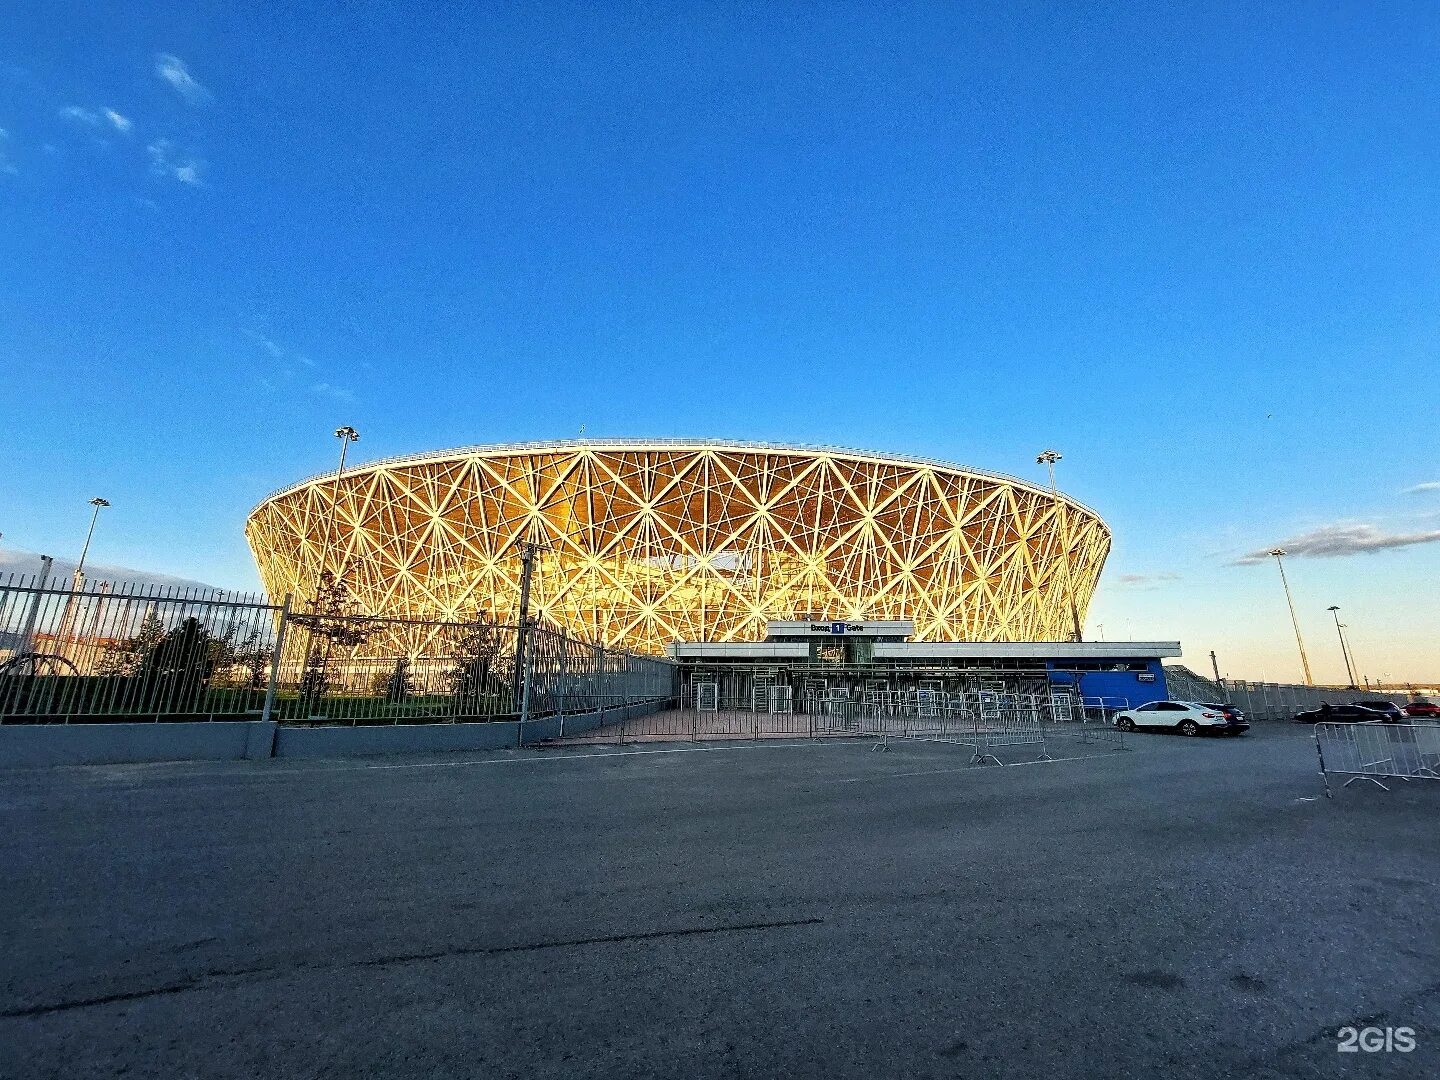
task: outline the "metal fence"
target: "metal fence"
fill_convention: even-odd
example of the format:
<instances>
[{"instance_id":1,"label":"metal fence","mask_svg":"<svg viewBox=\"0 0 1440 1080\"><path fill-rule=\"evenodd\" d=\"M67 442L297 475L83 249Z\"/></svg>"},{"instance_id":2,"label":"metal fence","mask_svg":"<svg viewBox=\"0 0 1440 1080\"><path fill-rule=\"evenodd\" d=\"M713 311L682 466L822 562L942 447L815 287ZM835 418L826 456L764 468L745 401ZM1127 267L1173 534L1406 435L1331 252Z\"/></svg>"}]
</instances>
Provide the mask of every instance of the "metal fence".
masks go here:
<instances>
[{"instance_id":1,"label":"metal fence","mask_svg":"<svg viewBox=\"0 0 1440 1080\"><path fill-rule=\"evenodd\" d=\"M262 709L277 640L277 609L262 596L216 590L152 586L116 586L111 583L11 577L0 583L0 718L46 719L243 713Z\"/></svg>"},{"instance_id":2,"label":"metal fence","mask_svg":"<svg viewBox=\"0 0 1440 1080\"><path fill-rule=\"evenodd\" d=\"M1344 787L1361 780L1369 781L1385 790L1389 790L1381 780L1440 780L1440 723L1389 723L1372 721L1360 723L1320 723L1315 725L1315 742L1326 796L1331 797L1330 775L1347 776Z\"/></svg>"},{"instance_id":3,"label":"metal fence","mask_svg":"<svg viewBox=\"0 0 1440 1080\"><path fill-rule=\"evenodd\" d=\"M1226 702L1239 707L1249 719L1289 721L1296 713L1315 709L1327 701L1332 704L1385 700L1403 706L1409 698L1403 694L1337 686L1312 686L1233 679L1220 683L1200 676L1182 665L1165 665L1167 692L1175 700Z\"/></svg>"},{"instance_id":4,"label":"metal fence","mask_svg":"<svg viewBox=\"0 0 1440 1080\"><path fill-rule=\"evenodd\" d=\"M1116 749L1124 749L1125 733L1114 727L1110 718L1129 704L1120 698L1077 698L1071 695L1028 695L993 692L951 694L920 690L905 692L863 692L857 699L847 695L829 695L816 702L828 734L862 735L878 738L877 749L886 749L891 738L947 743L972 749L972 764L1002 764L995 751L1002 747L1027 747L1042 761L1050 758L1048 739L1071 738Z\"/></svg>"},{"instance_id":5,"label":"metal fence","mask_svg":"<svg viewBox=\"0 0 1440 1080\"><path fill-rule=\"evenodd\" d=\"M599 727L558 741L566 743L623 743L631 741L678 741L855 738L874 738L881 748L891 739L911 739L960 745L973 749L972 761L997 764L996 747L1028 747L1041 758L1048 757L1049 740L1059 738L1107 748L1124 749L1126 736L1109 719L1129 704L1121 698L1075 698L1069 695L1042 696L999 693L949 694L928 690L846 692L838 687L802 693L797 701L790 685L748 683L746 693L728 692L722 680L684 680L677 707Z\"/></svg>"},{"instance_id":6,"label":"metal fence","mask_svg":"<svg viewBox=\"0 0 1440 1080\"><path fill-rule=\"evenodd\" d=\"M1388 701L1402 706L1410 699L1404 694L1372 692L1363 689L1329 686L1306 686L1295 684L1259 683L1240 680L1230 680L1226 682L1227 696L1215 700L1226 701L1239 707L1252 719L1289 721L1299 712L1312 710L1327 702L1334 704L1362 701Z\"/></svg>"},{"instance_id":7,"label":"metal fence","mask_svg":"<svg viewBox=\"0 0 1440 1080\"><path fill-rule=\"evenodd\" d=\"M426 723L538 717L673 699L675 666L668 661L588 644L541 624L520 630L479 616L469 621L385 618L355 613L332 601L277 605L262 596L219 591L11 577L0 582L0 722L73 722L203 719L249 716L305 723Z\"/></svg>"}]
</instances>

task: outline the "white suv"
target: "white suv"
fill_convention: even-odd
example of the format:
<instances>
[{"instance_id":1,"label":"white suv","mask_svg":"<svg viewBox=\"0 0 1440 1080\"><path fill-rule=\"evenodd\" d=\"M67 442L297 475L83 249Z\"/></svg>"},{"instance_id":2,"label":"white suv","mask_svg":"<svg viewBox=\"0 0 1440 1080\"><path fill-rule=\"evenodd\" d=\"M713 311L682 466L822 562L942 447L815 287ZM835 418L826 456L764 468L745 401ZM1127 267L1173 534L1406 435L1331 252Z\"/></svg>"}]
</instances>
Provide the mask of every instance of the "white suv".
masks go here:
<instances>
[{"instance_id":1,"label":"white suv","mask_svg":"<svg viewBox=\"0 0 1440 1080\"><path fill-rule=\"evenodd\" d=\"M1194 736L1208 729L1219 731L1226 729L1228 722L1224 712L1194 702L1176 701L1155 701L1118 713L1113 722L1123 731L1132 731L1138 728L1164 728L1178 731L1187 736Z\"/></svg>"}]
</instances>

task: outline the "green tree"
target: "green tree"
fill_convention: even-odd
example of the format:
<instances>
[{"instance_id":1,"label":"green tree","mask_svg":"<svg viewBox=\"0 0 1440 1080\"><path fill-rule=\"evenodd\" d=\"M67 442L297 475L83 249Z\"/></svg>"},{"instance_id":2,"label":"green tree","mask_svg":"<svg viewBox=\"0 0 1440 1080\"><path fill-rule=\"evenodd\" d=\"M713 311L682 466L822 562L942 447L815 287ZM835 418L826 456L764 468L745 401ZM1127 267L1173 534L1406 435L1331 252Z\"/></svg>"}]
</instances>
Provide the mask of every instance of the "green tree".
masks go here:
<instances>
[{"instance_id":1,"label":"green tree","mask_svg":"<svg viewBox=\"0 0 1440 1080\"><path fill-rule=\"evenodd\" d=\"M414 685L409 671L410 663L409 658L401 657L396 660L392 671L379 673L374 682L374 691L392 703L401 703L414 692Z\"/></svg>"},{"instance_id":2,"label":"green tree","mask_svg":"<svg viewBox=\"0 0 1440 1080\"><path fill-rule=\"evenodd\" d=\"M165 631L157 610L153 605L146 612L136 636L127 640L112 643L108 646L98 665L97 674L104 676L118 676L129 677L138 674L145 661L158 647L165 636Z\"/></svg>"},{"instance_id":3,"label":"green tree","mask_svg":"<svg viewBox=\"0 0 1440 1080\"><path fill-rule=\"evenodd\" d=\"M264 643L259 629L253 629L244 639L238 642L227 640L221 663L226 667L240 669L243 689L258 690L266 685L266 677L274 655L270 646Z\"/></svg>"},{"instance_id":4,"label":"green tree","mask_svg":"<svg viewBox=\"0 0 1440 1080\"><path fill-rule=\"evenodd\" d=\"M480 712L479 703L485 696L495 694L501 683L508 684L508 678L500 678L497 670L502 636L500 628L481 613L477 613L475 620L468 624L456 645L451 668L446 674L446 688L460 701L457 712Z\"/></svg>"},{"instance_id":5,"label":"green tree","mask_svg":"<svg viewBox=\"0 0 1440 1080\"><path fill-rule=\"evenodd\" d=\"M203 693L208 689L219 652L219 642L195 617L188 617L177 627L165 634L158 644L145 656L134 678L139 682L139 698L143 708L161 711L188 711L196 708Z\"/></svg>"},{"instance_id":6,"label":"green tree","mask_svg":"<svg viewBox=\"0 0 1440 1080\"><path fill-rule=\"evenodd\" d=\"M343 579L326 570L320 574L315 596L308 605L309 611L291 616L292 622L309 630L310 636L299 686L300 697L305 706L313 709L331 686L326 669L335 648L353 649L371 637L371 629L356 611Z\"/></svg>"}]
</instances>

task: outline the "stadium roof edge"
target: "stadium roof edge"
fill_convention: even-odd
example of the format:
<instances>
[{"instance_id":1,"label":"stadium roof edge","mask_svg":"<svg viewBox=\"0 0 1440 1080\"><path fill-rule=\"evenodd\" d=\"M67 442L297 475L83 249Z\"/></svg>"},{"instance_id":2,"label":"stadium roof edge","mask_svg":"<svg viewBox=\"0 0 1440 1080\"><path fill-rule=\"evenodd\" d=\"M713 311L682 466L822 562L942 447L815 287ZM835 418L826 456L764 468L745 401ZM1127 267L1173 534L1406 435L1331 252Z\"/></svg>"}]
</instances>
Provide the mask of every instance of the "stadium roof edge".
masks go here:
<instances>
[{"instance_id":1,"label":"stadium roof edge","mask_svg":"<svg viewBox=\"0 0 1440 1080\"><path fill-rule=\"evenodd\" d=\"M358 464L346 470L346 477L383 467L426 464L481 454L498 456L561 450L619 451L670 450L724 450L803 454L823 453L878 463L936 468L1008 484L1046 496L1052 493L1044 485L1008 474L964 465L940 459L886 453L839 446L714 439L641 438L613 438L534 441L470 446L384 458ZM265 495L246 515L247 520L265 504L315 483L334 480L334 473L324 471ZM1104 525L1104 518L1093 508L1062 492L1058 498L1073 507L1093 516Z\"/></svg>"}]
</instances>

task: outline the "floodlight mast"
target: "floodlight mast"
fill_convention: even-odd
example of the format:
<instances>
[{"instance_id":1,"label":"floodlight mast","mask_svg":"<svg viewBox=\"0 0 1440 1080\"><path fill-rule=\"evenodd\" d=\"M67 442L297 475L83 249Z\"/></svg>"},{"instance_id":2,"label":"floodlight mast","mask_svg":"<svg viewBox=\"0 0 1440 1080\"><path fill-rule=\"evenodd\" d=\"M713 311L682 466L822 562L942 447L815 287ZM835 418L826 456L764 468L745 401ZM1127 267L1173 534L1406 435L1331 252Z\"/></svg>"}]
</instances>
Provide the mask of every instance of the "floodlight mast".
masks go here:
<instances>
[{"instance_id":1,"label":"floodlight mast","mask_svg":"<svg viewBox=\"0 0 1440 1080\"><path fill-rule=\"evenodd\" d=\"M1065 545L1062 561L1064 572L1065 597L1072 623L1072 641L1079 642L1083 640L1083 635L1074 594L1072 570L1070 563L1070 539L1068 533L1068 515L1065 503L1059 498L1055 475L1055 463L1063 459L1063 455L1053 449L1046 449L1037 456L1036 462L1047 466L1052 497L1055 501L1060 523L1061 542Z\"/></svg>"},{"instance_id":2,"label":"floodlight mast","mask_svg":"<svg viewBox=\"0 0 1440 1080\"><path fill-rule=\"evenodd\" d=\"M334 433L335 437L341 440L341 448L337 470L333 484L330 512L326 525L326 530L316 587L316 600L318 605L320 597L320 578L325 571L329 558L338 511L338 502L340 486L349 445L361 438L357 430L348 425L337 429Z\"/></svg>"},{"instance_id":3,"label":"floodlight mast","mask_svg":"<svg viewBox=\"0 0 1440 1080\"><path fill-rule=\"evenodd\" d=\"M78 590L83 586L84 578L84 567L100 510L111 505L109 501L101 497L95 497L88 501L93 508L92 516L87 533L73 577L73 587Z\"/></svg>"},{"instance_id":4,"label":"floodlight mast","mask_svg":"<svg viewBox=\"0 0 1440 1080\"><path fill-rule=\"evenodd\" d=\"M1305 683L1308 687L1314 685L1310 667L1288 583L1283 564L1283 559L1288 553L1283 549L1278 547L1268 551L1267 555L1275 558L1279 569L1301 660Z\"/></svg>"},{"instance_id":5,"label":"floodlight mast","mask_svg":"<svg viewBox=\"0 0 1440 1080\"><path fill-rule=\"evenodd\" d=\"M1357 688L1353 664L1350 652L1344 633L1344 624L1341 624L1338 615L1340 608L1336 605L1331 605L1326 609L1331 612L1334 619L1345 665L1348 679L1348 684L1351 689Z\"/></svg>"}]
</instances>

